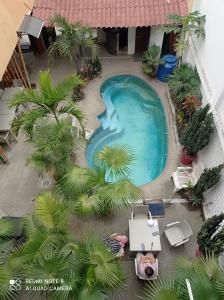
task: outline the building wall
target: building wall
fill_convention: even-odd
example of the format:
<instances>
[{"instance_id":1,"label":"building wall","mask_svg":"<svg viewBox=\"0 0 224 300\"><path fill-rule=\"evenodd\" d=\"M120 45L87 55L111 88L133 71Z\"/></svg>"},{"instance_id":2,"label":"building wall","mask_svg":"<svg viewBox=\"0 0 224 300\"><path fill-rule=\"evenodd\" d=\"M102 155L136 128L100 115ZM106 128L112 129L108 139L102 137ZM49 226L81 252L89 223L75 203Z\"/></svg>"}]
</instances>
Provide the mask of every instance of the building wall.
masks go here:
<instances>
[{"instance_id":1,"label":"building wall","mask_svg":"<svg viewBox=\"0 0 224 300\"><path fill-rule=\"evenodd\" d=\"M224 82L223 78L224 62L222 58L224 51L224 37L223 33L224 23L223 13L224 9L224 2L217 0L196 0L192 10L197 10L206 15L206 19L205 30L206 36L204 40L198 40L194 38L190 39L190 46L185 56L185 60L193 65L196 65L202 84L202 92L204 104L209 103L213 112L216 129L208 146L203 149L199 154L199 160L201 160L206 167L214 166L224 161ZM205 194L205 200L204 213L206 218L224 211L224 180L223 177L219 184L210 191Z\"/></svg>"},{"instance_id":2,"label":"building wall","mask_svg":"<svg viewBox=\"0 0 224 300\"><path fill-rule=\"evenodd\" d=\"M163 37L164 39L164 32L160 29L162 28L154 26L152 27L151 28L150 35L149 46L153 46L151 45L155 44L161 48L162 51Z\"/></svg>"},{"instance_id":3,"label":"building wall","mask_svg":"<svg viewBox=\"0 0 224 300\"><path fill-rule=\"evenodd\" d=\"M218 214L224 211L224 176L222 176L222 177L218 185L217 185L205 194L204 209L204 214L206 219L216 214ZM215 131L210 142L208 146L203 149L199 154L199 158L202 162L204 166L209 168L224 162L224 154L217 131L216 129Z\"/></svg>"},{"instance_id":4,"label":"building wall","mask_svg":"<svg viewBox=\"0 0 224 300\"><path fill-rule=\"evenodd\" d=\"M25 14L32 10L34 0L0 0L0 38L1 42L0 53L0 79L1 79L9 62L12 55L14 49L17 43L18 39L16 31L21 23L24 15Z\"/></svg>"}]
</instances>

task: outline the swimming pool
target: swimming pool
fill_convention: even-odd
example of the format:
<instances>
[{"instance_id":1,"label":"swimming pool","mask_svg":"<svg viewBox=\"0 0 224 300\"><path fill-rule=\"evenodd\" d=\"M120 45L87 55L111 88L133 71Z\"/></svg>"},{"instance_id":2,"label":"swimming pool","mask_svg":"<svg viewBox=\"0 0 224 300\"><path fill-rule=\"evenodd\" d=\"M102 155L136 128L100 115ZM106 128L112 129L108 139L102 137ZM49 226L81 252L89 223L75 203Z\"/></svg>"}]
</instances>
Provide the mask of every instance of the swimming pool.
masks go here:
<instances>
[{"instance_id":1,"label":"swimming pool","mask_svg":"<svg viewBox=\"0 0 224 300\"><path fill-rule=\"evenodd\" d=\"M129 178L137 186L143 185L150 182L160 175L165 166L167 158L167 132L166 119L162 103L158 95L152 87L143 80L138 77L130 75L118 75L110 78L103 83L100 90L101 97L105 104L106 110L98 116L101 125L94 133L89 141L86 150L86 159L90 168L95 155L106 145L128 145L134 152L136 158L131 167L131 173Z\"/></svg>"}]
</instances>

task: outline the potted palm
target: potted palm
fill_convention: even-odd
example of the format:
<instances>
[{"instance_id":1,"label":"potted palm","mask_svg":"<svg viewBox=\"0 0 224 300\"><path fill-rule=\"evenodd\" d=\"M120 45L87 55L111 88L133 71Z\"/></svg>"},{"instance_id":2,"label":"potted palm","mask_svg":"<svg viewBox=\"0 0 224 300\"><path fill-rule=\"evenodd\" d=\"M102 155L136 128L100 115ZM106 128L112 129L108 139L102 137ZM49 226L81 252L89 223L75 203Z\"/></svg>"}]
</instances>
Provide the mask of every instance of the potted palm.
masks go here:
<instances>
[{"instance_id":1,"label":"potted palm","mask_svg":"<svg viewBox=\"0 0 224 300\"><path fill-rule=\"evenodd\" d=\"M154 44L148 48L147 51L144 52L142 63L143 63L143 70L145 74L150 76L150 77L154 78L156 75L157 68L159 63L161 62L159 57L160 51L160 47Z\"/></svg>"},{"instance_id":2,"label":"potted palm","mask_svg":"<svg viewBox=\"0 0 224 300\"><path fill-rule=\"evenodd\" d=\"M224 213L219 214L221 215L216 215L210 218L202 225L201 229L198 233L197 237L197 241L199 248L200 252L204 255L209 252L218 255L222 252L223 252L224 246L224 229L223 225L224 219Z\"/></svg>"},{"instance_id":3,"label":"potted palm","mask_svg":"<svg viewBox=\"0 0 224 300\"><path fill-rule=\"evenodd\" d=\"M94 214L102 215L106 215L118 209L127 208L131 203L135 203L141 196L141 192L127 177L130 171L129 166L132 164L134 157L131 151L128 147L115 145L116 146L107 146L98 153L93 164L93 168L89 169L77 167L73 167L58 183L57 188L57 193L61 195L68 203L72 203L75 213L83 217L90 216Z\"/></svg>"},{"instance_id":4,"label":"potted palm","mask_svg":"<svg viewBox=\"0 0 224 300\"><path fill-rule=\"evenodd\" d=\"M190 164L196 158L197 152L205 147L209 142L211 134L213 131L213 113L209 112L210 106L206 104L206 106L195 111L191 117L189 123L184 130L182 135L180 138L180 142L183 147L182 151L181 162L186 165Z\"/></svg>"},{"instance_id":5,"label":"potted palm","mask_svg":"<svg viewBox=\"0 0 224 300\"><path fill-rule=\"evenodd\" d=\"M204 192L210 189L219 182L219 181L221 177L221 173L224 166L224 164L219 164L219 165L212 168L205 168L198 181L195 185L193 185L189 183L186 189L187 197L191 200L192 204L196 206L200 204L203 200L203 196Z\"/></svg>"}]
</instances>

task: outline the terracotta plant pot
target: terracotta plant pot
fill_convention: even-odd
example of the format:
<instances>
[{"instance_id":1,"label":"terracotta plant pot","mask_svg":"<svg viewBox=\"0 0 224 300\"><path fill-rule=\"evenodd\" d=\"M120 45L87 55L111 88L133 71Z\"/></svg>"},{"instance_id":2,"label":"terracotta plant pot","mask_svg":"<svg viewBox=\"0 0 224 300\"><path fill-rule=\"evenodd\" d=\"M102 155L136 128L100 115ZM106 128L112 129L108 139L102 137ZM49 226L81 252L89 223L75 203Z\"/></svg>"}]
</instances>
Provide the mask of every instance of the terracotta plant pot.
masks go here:
<instances>
[{"instance_id":1,"label":"terracotta plant pot","mask_svg":"<svg viewBox=\"0 0 224 300\"><path fill-rule=\"evenodd\" d=\"M196 158L196 155L192 156L189 156L187 153L186 149L184 148L182 149L181 162L182 164L187 165L191 164Z\"/></svg>"},{"instance_id":2,"label":"terracotta plant pot","mask_svg":"<svg viewBox=\"0 0 224 300\"><path fill-rule=\"evenodd\" d=\"M195 255L196 253L196 257L198 257L203 256L203 255L200 249L198 243L196 249Z\"/></svg>"}]
</instances>

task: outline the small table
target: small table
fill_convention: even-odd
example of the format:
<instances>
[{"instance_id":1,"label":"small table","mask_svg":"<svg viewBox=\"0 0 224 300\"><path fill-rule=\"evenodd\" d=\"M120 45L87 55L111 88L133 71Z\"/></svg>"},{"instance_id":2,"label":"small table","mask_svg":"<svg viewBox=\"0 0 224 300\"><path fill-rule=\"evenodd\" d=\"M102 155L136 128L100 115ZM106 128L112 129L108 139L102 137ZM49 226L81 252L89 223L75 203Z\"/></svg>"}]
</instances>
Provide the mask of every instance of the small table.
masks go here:
<instances>
[{"instance_id":1,"label":"small table","mask_svg":"<svg viewBox=\"0 0 224 300\"><path fill-rule=\"evenodd\" d=\"M10 125L12 120L14 119L15 114L0 114L0 131L11 131L11 125Z\"/></svg>"},{"instance_id":2,"label":"small table","mask_svg":"<svg viewBox=\"0 0 224 300\"><path fill-rule=\"evenodd\" d=\"M21 87L8 87L4 89L2 95L1 93L0 101L7 101L11 100L12 97L18 92L23 90L23 88Z\"/></svg>"},{"instance_id":3,"label":"small table","mask_svg":"<svg viewBox=\"0 0 224 300\"><path fill-rule=\"evenodd\" d=\"M15 115L15 109L10 109L9 110L7 101L0 101L0 115L6 115L10 114Z\"/></svg>"},{"instance_id":4,"label":"small table","mask_svg":"<svg viewBox=\"0 0 224 300\"><path fill-rule=\"evenodd\" d=\"M149 221L146 219L132 219L130 220L129 221L129 237L130 251L136 251L145 252L149 251L153 252L157 252L161 251L161 247L159 229L158 221L157 219L153 219L154 223L154 226L149 226L147 222ZM157 235L153 235L153 233L158 233Z\"/></svg>"}]
</instances>

